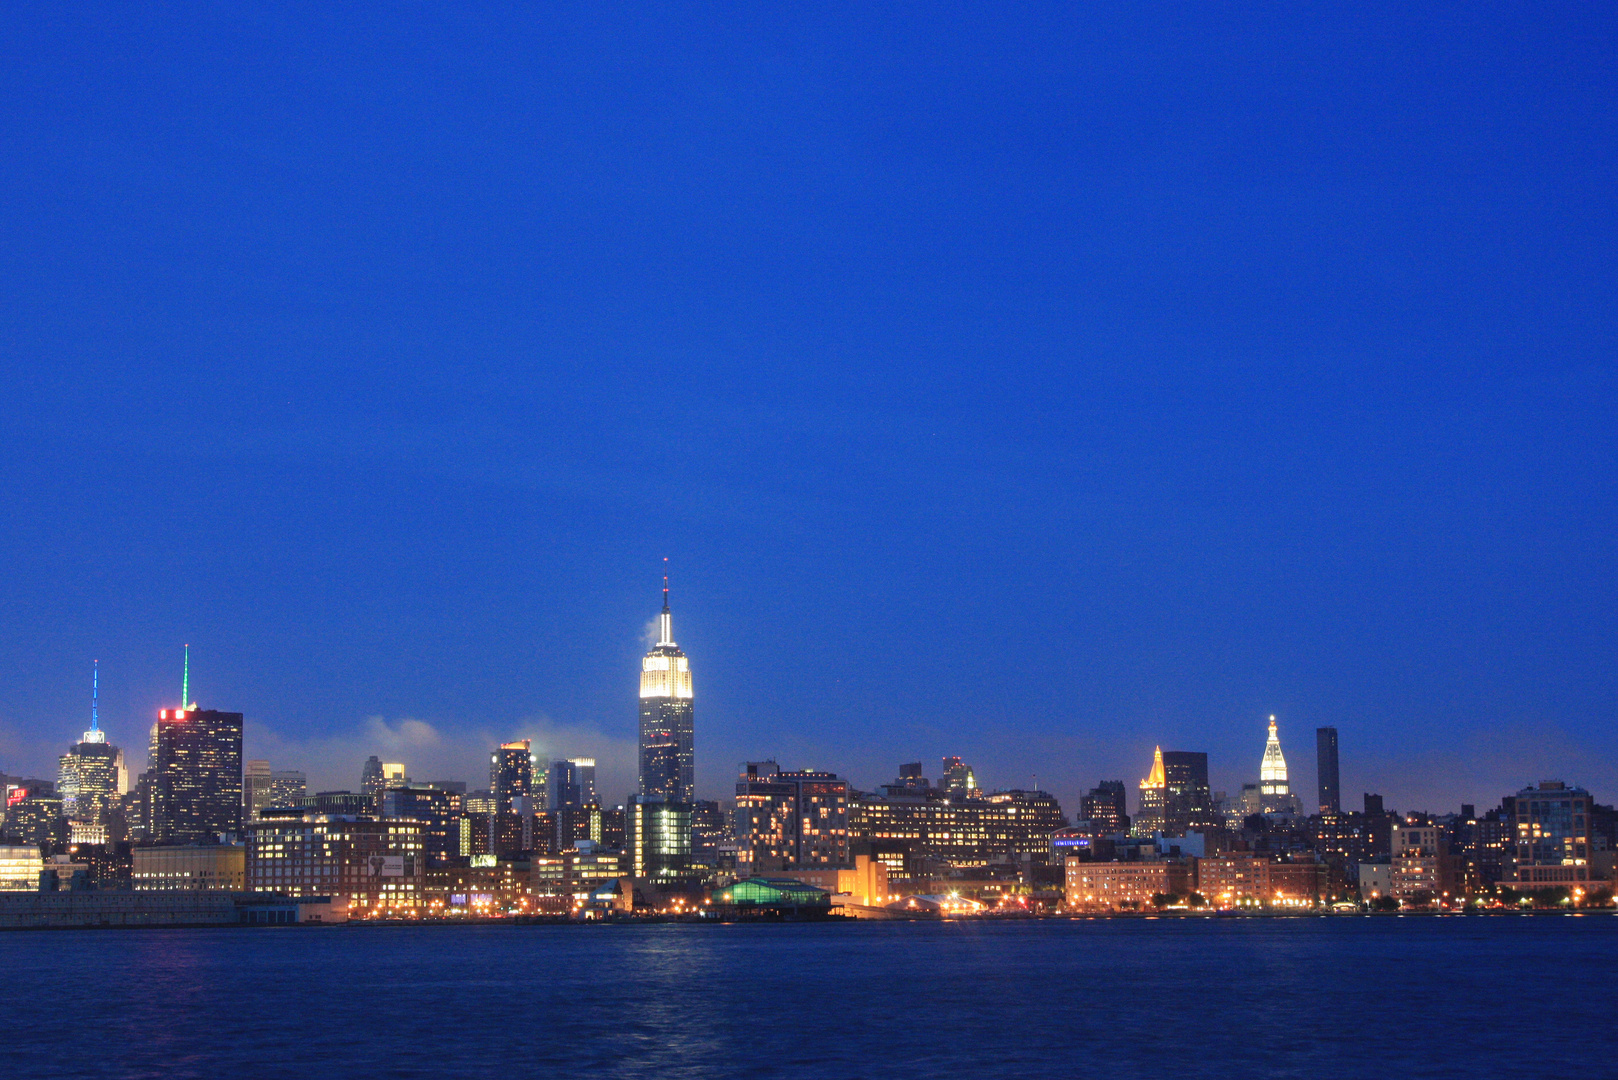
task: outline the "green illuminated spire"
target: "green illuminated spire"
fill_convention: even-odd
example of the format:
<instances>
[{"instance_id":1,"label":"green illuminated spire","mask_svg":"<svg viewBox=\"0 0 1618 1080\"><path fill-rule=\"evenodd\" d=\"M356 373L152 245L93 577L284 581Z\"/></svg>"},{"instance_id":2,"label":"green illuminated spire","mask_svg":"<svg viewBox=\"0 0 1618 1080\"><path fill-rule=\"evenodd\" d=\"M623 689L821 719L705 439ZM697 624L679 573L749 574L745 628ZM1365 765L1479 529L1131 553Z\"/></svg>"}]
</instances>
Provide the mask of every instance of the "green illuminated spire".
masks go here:
<instances>
[{"instance_id":1,"label":"green illuminated spire","mask_svg":"<svg viewBox=\"0 0 1618 1080\"><path fill-rule=\"evenodd\" d=\"M182 701L181 706L183 712L189 709L188 695L189 665L189 647L188 643L184 647L184 661L182 685Z\"/></svg>"}]
</instances>

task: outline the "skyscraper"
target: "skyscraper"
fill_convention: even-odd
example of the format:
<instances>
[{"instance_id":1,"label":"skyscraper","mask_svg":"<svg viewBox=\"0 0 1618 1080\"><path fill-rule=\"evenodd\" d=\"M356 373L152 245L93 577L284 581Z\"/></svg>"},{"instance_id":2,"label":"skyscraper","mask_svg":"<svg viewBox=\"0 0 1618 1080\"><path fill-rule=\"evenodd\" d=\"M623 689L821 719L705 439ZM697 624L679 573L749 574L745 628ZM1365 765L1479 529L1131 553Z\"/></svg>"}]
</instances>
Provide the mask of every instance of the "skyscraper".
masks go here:
<instances>
[{"instance_id":1,"label":"skyscraper","mask_svg":"<svg viewBox=\"0 0 1618 1080\"><path fill-rule=\"evenodd\" d=\"M1103 781L1081 798L1081 818L1090 821L1093 827L1111 833L1128 831L1130 820L1127 814L1125 785L1121 780Z\"/></svg>"},{"instance_id":2,"label":"skyscraper","mask_svg":"<svg viewBox=\"0 0 1618 1080\"><path fill-rule=\"evenodd\" d=\"M214 842L220 834L239 830L243 811L242 780L242 714L192 707L160 711L153 733L154 752L148 770L150 839L158 843Z\"/></svg>"},{"instance_id":3,"label":"skyscraper","mask_svg":"<svg viewBox=\"0 0 1618 1080\"><path fill-rule=\"evenodd\" d=\"M1336 727L1319 727L1317 731L1317 776L1320 813L1341 813L1341 797L1339 771L1338 733Z\"/></svg>"},{"instance_id":4,"label":"skyscraper","mask_svg":"<svg viewBox=\"0 0 1618 1080\"><path fill-rule=\"evenodd\" d=\"M1262 814L1301 814L1301 803L1291 792L1288 777L1288 768L1279 742L1276 718L1272 715L1269 721L1267 742L1261 763L1259 787L1259 798Z\"/></svg>"},{"instance_id":5,"label":"skyscraper","mask_svg":"<svg viewBox=\"0 0 1618 1080\"><path fill-rule=\"evenodd\" d=\"M490 779L490 791L495 804L495 813L512 813L516 799L529 800L535 796L534 785L536 759L529 740L522 739L500 745L491 756ZM523 803L520 812L531 812Z\"/></svg>"},{"instance_id":6,"label":"skyscraper","mask_svg":"<svg viewBox=\"0 0 1618 1080\"><path fill-rule=\"evenodd\" d=\"M280 807L288 807L297 805L297 801L305 797L307 788L307 778L304 772L296 770L275 770L270 775L270 788L269 805Z\"/></svg>"},{"instance_id":7,"label":"skyscraper","mask_svg":"<svg viewBox=\"0 0 1618 1080\"><path fill-rule=\"evenodd\" d=\"M811 868L850 866L850 839L848 815L848 782L830 773L814 771L782 772L774 760L747 763L736 785L735 837L738 844L738 873L757 874Z\"/></svg>"},{"instance_id":8,"label":"skyscraper","mask_svg":"<svg viewBox=\"0 0 1618 1080\"><path fill-rule=\"evenodd\" d=\"M980 797L981 793L978 787L973 770L958 756L947 756L942 759L943 771L943 786L951 798Z\"/></svg>"},{"instance_id":9,"label":"skyscraper","mask_svg":"<svg viewBox=\"0 0 1618 1080\"><path fill-rule=\"evenodd\" d=\"M384 789L383 770L383 765L379 757L373 755L368 757L362 768L360 783L362 792L375 797L379 797Z\"/></svg>"},{"instance_id":10,"label":"skyscraper","mask_svg":"<svg viewBox=\"0 0 1618 1080\"><path fill-rule=\"evenodd\" d=\"M1162 754L1165 787L1164 798L1164 834L1172 836L1184 836L1189 830L1211 826L1217 823L1212 807L1212 800L1208 776L1207 754L1199 752L1169 751Z\"/></svg>"},{"instance_id":11,"label":"skyscraper","mask_svg":"<svg viewBox=\"0 0 1618 1080\"><path fill-rule=\"evenodd\" d=\"M549 799L550 808L578 807L597 803L595 780L596 761L592 758L574 758L552 762L548 779Z\"/></svg>"},{"instance_id":12,"label":"skyscraper","mask_svg":"<svg viewBox=\"0 0 1618 1080\"><path fill-rule=\"evenodd\" d=\"M250 822L258 819L261 811L271 804L272 791L271 784L272 771L268 760L248 760L245 764L243 776L243 794L244 820Z\"/></svg>"},{"instance_id":13,"label":"skyscraper","mask_svg":"<svg viewBox=\"0 0 1618 1080\"><path fill-rule=\"evenodd\" d=\"M73 744L59 760L58 794L62 800L63 815L69 819L100 826L107 824L108 814L117 807L118 797L128 786L122 750L108 743L98 724L98 667L93 673L91 724L79 743Z\"/></svg>"},{"instance_id":14,"label":"skyscraper","mask_svg":"<svg viewBox=\"0 0 1618 1080\"><path fill-rule=\"evenodd\" d=\"M639 795L688 805L694 798L693 702L692 677L688 659L673 640L667 580L665 576L659 640L643 659L640 690L639 723Z\"/></svg>"},{"instance_id":15,"label":"skyscraper","mask_svg":"<svg viewBox=\"0 0 1618 1080\"><path fill-rule=\"evenodd\" d=\"M1135 820L1134 830L1138 835L1147 836L1163 830L1165 821L1166 779L1163 752L1158 746L1154 750L1154 760L1148 777L1139 783L1140 799L1139 810Z\"/></svg>"}]
</instances>

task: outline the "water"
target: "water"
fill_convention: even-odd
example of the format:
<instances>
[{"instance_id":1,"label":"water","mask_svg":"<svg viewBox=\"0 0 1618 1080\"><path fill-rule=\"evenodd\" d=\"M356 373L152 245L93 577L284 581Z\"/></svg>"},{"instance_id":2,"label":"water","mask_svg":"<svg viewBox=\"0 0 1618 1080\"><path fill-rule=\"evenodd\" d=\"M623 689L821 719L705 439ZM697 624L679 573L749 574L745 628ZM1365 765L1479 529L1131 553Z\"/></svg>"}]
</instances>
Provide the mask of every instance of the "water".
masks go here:
<instances>
[{"instance_id":1,"label":"water","mask_svg":"<svg viewBox=\"0 0 1618 1080\"><path fill-rule=\"evenodd\" d=\"M1612 1076L1618 1040L1612 1029L1611 975L1618 957L1618 916L1548 916L820 924L291 928L246 930L17 932L0 934L0 970L6 972L0 1054L6 1075L157 1077L581 1077L1134 1077L1471 1078L1559 1068Z\"/></svg>"}]
</instances>

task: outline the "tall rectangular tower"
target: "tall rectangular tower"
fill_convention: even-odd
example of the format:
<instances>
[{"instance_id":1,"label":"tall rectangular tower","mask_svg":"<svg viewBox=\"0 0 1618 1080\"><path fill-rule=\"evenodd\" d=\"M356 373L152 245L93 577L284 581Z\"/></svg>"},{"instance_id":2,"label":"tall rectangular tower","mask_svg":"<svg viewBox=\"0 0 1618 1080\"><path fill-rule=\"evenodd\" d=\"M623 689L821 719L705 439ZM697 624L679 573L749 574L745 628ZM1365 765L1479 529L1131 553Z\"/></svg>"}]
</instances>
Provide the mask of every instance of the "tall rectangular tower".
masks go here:
<instances>
[{"instance_id":1,"label":"tall rectangular tower","mask_svg":"<svg viewBox=\"0 0 1618 1080\"><path fill-rule=\"evenodd\" d=\"M515 799L529 799L535 795L534 786L535 760L529 740L525 739L501 744L491 756L490 789L497 813L512 812Z\"/></svg>"},{"instance_id":2,"label":"tall rectangular tower","mask_svg":"<svg viewBox=\"0 0 1618 1080\"><path fill-rule=\"evenodd\" d=\"M242 742L243 714L192 708L161 710L153 734L153 755L148 767L150 836L156 843L207 843L216 841L219 833L239 831L243 814L242 771Z\"/></svg>"},{"instance_id":3,"label":"tall rectangular tower","mask_svg":"<svg viewBox=\"0 0 1618 1080\"><path fill-rule=\"evenodd\" d=\"M1341 799L1339 767L1338 733L1336 727L1319 727L1317 731L1317 776L1320 813L1337 814L1341 812Z\"/></svg>"},{"instance_id":4,"label":"tall rectangular tower","mask_svg":"<svg viewBox=\"0 0 1618 1080\"><path fill-rule=\"evenodd\" d=\"M694 748L692 676L689 661L672 638L671 614L668 599L668 586L666 577L659 640L644 658L640 689L639 720L639 795L689 805L694 797Z\"/></svg>"}]
</instances>

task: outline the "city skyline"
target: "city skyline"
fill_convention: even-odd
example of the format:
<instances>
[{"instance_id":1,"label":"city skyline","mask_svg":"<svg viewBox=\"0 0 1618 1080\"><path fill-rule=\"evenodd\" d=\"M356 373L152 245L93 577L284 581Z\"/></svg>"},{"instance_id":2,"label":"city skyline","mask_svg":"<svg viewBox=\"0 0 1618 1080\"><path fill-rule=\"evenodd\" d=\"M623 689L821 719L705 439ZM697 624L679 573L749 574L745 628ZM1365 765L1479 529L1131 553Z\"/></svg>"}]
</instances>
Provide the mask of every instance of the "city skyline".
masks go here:
<instances>
[{"instance_id":1,"label":"city skyline","mask_svg":"<svg viewBox=\"0 0 1618 1080\"><path fill-rule=\"evenodd\" d=\"M1265 742L1255 757L1257 764L1245 771L1239 763L1222 763L1214 768L1206 751L1189 751L1179 747L1165 751L1163 743L1156 743L1148 760L1150 777L1139 784L1143 792L1151 779L1161 786L1164 755L1203 758L1202 771L1209 795L1223 795L1231 805L1240 799L1243 786L1268 785L1278 752L1278 720L1274 713L1265 718L1266 732ZM242 760L267 761L274 770L294 769L310 778L309 790L360 790L364 785L351 782L343 773L356 771L369 760L372 764L380 760L374 752L358 759L354 769L348 769L340 762L330 760L316 766L302 760L271 758L254 752L254 743L243 736ZM617 760L610 753L600 774L607 779L597 784L604 805L621 804L625 796L639 790L640 752L633 742L625 752L621 747ZM438 753L425 753L415 759L421 766L414 771L423 776L423 770L440 778L469 782L485 765L470 767L463 775L451 761L487 763L489 748L469 743L453 747L449 756ZM493 742L497 754L505 747L533 741L532 758L542 768L550 766L559 753L578 757L579 751L571 748L567 740L590 742L600 734L588 731L582 735L561 733L549 728L551 741L547 744L533 740L531 736L500 737ZM1039 781L1037 772L1027 772L1027 783L1019 783L1014 777L1001 784L992 777L985 790L1041 789L1049 791L1072 813L1079 811L1083 795L1096 785L1118 779L1102 774L1083 780L1070 792ZM86 740L93 734L118 749L120 765L128 756L127 774L131 782L147 765L139 750L145 741L129 741L136 753L130 754L100 727L100 661L92 665L91 730L81 733ZM1281 761L1278 766L1284 782L1290 772L1290 792L1305 813L1316 813L1320 808L1312 800L1319 783L1318 767L1301 780L1297 763L1311 761L1314 757L1295 747L1292 763ZM1487 804L1500 796L1487 791L1469 792L1452 804L1410 802L1366 786L1363 792L1380 796L1388 806L1419 813L1443 813L1465 803ZM647 636L653 639L652 657L668 646L683 659L685 654L673 646L667 577L663 578L663 609L656 619L656 630ZM735 776L729 765L717 768L707 790L698 788L696 797L724 801L730 798ZM0 774L33 776L43 780L55 780L58 766L31 770L0 760ZM929 756L902 755L892 764L889 773L901 763L920 756L926 776L933 760L959 761L962 756L947 749ZM1360 793L1341 787L1339 766L1335 789L1343 811L1358 808ZM862 790L879 790L887 775L879 765L866 785L863 775L853 786ZM390 738L381 740L399 757L398 733L409 731L408 721L396 728L380 725ZM792 764L791 768L809 770L825 767L835 774L853 777L855 771L832 764ZM190 683L190 646L186 644L182 659L182 687L188 690ZM1330 731L1333 758L1338 754L1338 734L1334 725L1323 725L1309 732ZM1588 788L1591 784L1561 774L1536 779L1559 779ZM1134 814L1143 806L1137 794L1127 804L1128 812ZM736 761L734 772L744 775L749 759ZM641 675L643 709L647 675ZM1231 783L1208 778L1227 776L1237 778ZM435 739L430 750L443 750L443 743ZM939 768L938 783L945 783L944 767ZM67 749L74 753L81 744L75 740ZM1131 780L1124 789L1131 792L1137 787ZM623 794L615 794L614 784L625 789ZM408 761L400 763L408 772L413 765ZM244 730L251 731L251 720L244 721ZM623 776L632 777L626 784L617 782ZM624 752L630 755L629 761L621 759ZM168 716L168 710L160 710L160 716ZM416 749L429 749L425 744Z\"/></svg>"},{"instance_id":2,"label":"city skyline","mask_svg":"<svg viewBox=\"0 0 1618 1080\"><path fill-rule=\"evenodd\" d=\"M1401 805L1448 805L1551 775L1618 791L1618 492L1613 338L1612 21L1593 8L1475 17L1371 10L1246 12L1032 7L918 20L891 10L754 12L751 21L671 9L551 8L526 20L356 5L275 34L248 13L22 17L2 45L4 188L0 497L12 511L0 536L0 762L43 768L82 730L84 668L101 659L104 728L136 754L153 707L171 706L174 646L194 644L206 702L246 712L249 753L274 760L410 759L471 776L482 747L514 738L624 767L637 737L622 678L645 656L651 566L669 555L681 595L681 644L702 667L698 791L722 794L720 769L763 755L879 781L895 762L957 753L997 784L1041 783L1070 800L1103 776L1136 784L1155 745L1208 753L1215 787L1247 782L1250 723L1273 712L1289 730L1299 791L1313 798L1307 731L1340 729L1345 802L1370 789Z\"/></svg>"}]
</instances>

